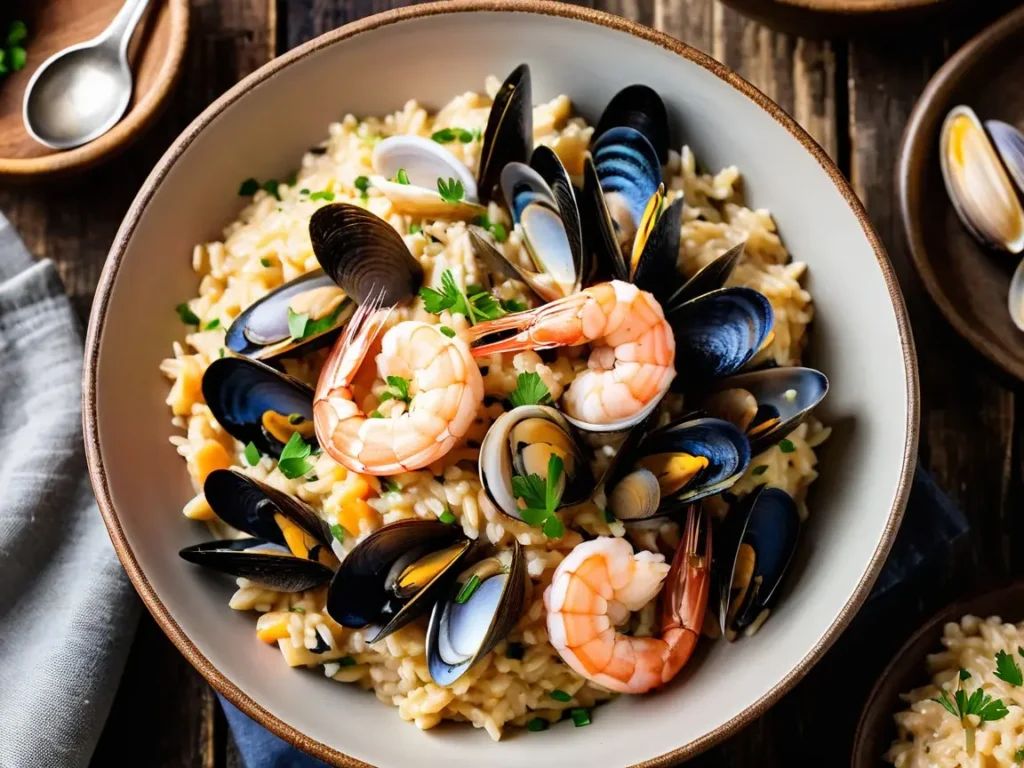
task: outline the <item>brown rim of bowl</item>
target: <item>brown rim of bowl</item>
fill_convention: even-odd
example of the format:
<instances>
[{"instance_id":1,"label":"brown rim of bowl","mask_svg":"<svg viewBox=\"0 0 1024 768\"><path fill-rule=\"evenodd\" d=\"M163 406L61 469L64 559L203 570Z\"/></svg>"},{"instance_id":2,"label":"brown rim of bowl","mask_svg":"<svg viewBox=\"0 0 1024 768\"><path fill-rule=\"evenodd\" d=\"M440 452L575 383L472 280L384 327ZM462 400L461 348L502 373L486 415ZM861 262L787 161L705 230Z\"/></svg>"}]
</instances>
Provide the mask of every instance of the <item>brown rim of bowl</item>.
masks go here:
<instances>
[{"instance_id":1,"label":"brown rim of bowl","mask_svg":"<svg viewBox=\"0 0 1024 768\"><path fill-rule=\"evenodd\" d=\"M124 118L109 131L93 141L76 148L34 158L0 158L0 176L17 179L63 173L86 168L95 164L106 156L123 148L129 143L158 116L182 70L181 65L187 45L190 9L188 0L168 0L171 30L168 49L152 87Z\"/></svg>"},{"instance_id":2,"label":"brown rim of bowl","mask_svg":"<svg viewBox=\"0 0 1024 768\"><path fill-rule=\"evenodd\" d=\"M247 715L282 738L325 761L349 767L364 768L367 764L314 740L265 710L216 669L177 625L149 583L127 541L111 499L98 442L96 383L100 338L114 280L129 241L143 211L175 161L214 118L254 86L271 77L282 68L338 41L406 20L442 14L477 11L530 13L587 22L628 34L675 53L708 70L758 105L799 141L831 179L861 225L881 268L896 316L907 383L907 437L898 487L883 535L855 591L830 627L806 657L763 697L724 724L678 749L638 764L633 768L661 768L700 753L762 714L803 676L843 631L863 603L879 573L899 527L909 491L916 458L918 435L919 384L914 344L906 310L895 273L860 201L825 151L779 106L721 63L675 39L634 22L604 12L543 0L449 0L388 11L351 23L308 42L259 68L225 93L196 118L166 152L140 190L119 229L100 278L86 339L83 396L83 419L88 465L99 507L118 556L150 612L179 650L217 690Z\"/></svg>"},{"instance_id":3,"label":"brown rim of bowl","mask_svg":"<svg viewBox=\"0 0 1024 768\"><path fill-rule=\"evenodd\" d=\"M940 4L948 0L773 0L778 4L798 7L822 13L853 14L859 15L865 14L891 12Z\"/></svg>"},{"instance_id":4,"label":"brown rim of bowl","mask_svg":"<svg viewBox=\"0 0 1024 768\"><path fill-rule=\"evenodd\" d=\"M950 92L959 84L959 73L976 65L992 45L998 45L1007 37L1020 31L1024 24L1024 7L1020 7L1004 16L970 39L932 76L917 102L908 120L900 145L895 181L903 227L913 263L932 300L956 332L993 363L1018 380L1024 381L1024 365L1011 359L975 329L960 315L945 297L928 258L920 230L912 227L910 197L911 178L919 178L922 166L932 160L935 148L932 141L922 148L924 122L934 117L933 123L938 126L937 112L941 103L944 107Z\"/></svg>"}]
</instances>

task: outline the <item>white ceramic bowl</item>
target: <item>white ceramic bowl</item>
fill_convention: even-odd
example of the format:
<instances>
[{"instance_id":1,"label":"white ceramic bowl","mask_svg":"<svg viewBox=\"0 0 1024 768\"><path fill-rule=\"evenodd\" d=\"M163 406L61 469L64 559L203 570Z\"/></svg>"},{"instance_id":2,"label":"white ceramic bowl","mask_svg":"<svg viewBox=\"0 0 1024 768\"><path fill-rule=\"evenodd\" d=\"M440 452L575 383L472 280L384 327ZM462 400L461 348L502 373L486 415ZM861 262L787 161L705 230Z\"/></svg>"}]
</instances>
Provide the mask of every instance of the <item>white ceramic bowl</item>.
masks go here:
<instances>
[{"instance_id":1,"label":"white ceramic bowl","mask_svg":"<svg viewBox=\"0 0 1024 768\"><path fill-rule=\"evenodd\" d=\"M94 486L114 544L136 587L170 638L215 687L267 727L327 760L342 764L479 766L666 765L707 747L765 710L805 673L843 629L865 598L893 539L903 510L916 450L917 380L911 335L892 269L850 188L819 147L777 106L723 66L670 38L618 18L560 4L470 1L409 8L364 20L319 38L258 70L206 110L172 146L148 179L122 225L102 276L88 338L84 397L86 437ZM541 734L512 730L499 745L470 727L448 726L422 733L372 695L284 665L277 650L255 641L252 616L229 610L230 581L184 565L176 552L209 536L202 526L182 518L181 507L193 492L184 465L169 443L168 385L157 367L183 329L171 308L197 290L189 259L193 243L215 238L239 210L238 180L285 176L305 148L322 139L328 123L347 113L384 114L414 96L436 108L456 93L480 88L486 73L505 74L522 61L530 63L538 101L565 92L591 121L620 87L644 81L664 95L673 125L675 146L688 142L706 167L740 166L751 206L771 208L791 253L810 264L809 284L818 305L808 360L830 376L831 390L821 415L837 429L826 449L810 502L812 512L782 603L758 635L733 644L713 643L665 690L646 697L624 697L597 710L590 728L555 727Z\"/></svg>"}]
</instances>

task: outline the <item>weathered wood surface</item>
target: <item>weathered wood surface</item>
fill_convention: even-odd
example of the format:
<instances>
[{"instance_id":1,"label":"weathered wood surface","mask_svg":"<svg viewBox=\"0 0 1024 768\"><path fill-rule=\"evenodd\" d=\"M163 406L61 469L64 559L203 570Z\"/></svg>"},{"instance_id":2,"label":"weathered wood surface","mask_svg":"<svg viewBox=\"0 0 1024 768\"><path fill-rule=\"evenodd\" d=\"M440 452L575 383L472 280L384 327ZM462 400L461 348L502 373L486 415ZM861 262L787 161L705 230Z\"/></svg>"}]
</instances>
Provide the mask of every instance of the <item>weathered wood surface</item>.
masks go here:
<instances>
[{"instance_id":1,"label":"weathered wood surface","mask_svg":"<svg viewBox=\"0 0 1024 768\"><path fill-rule=\"evenodd\" d=\"M756 723L690 763L696 766L785 766L805 764L810 743L827 750L816 764L841 765L848 759L856 718L870 685L892 652L923 618L950 600L1006 581L1024 572L1024 559L1012 543L1024 538L1024 521L1014 514L1022 489L1017 385L1007 380L955 336L924 293L909 262L896 209L892 175L904 123L925 82L953 49L1012 4L1009 0L974 4L968 17L915 29L882 41L812 41L776 33L711 0L587 0L580 4L607 10L663 30L725 62L789 111L839 164L866 205L896 267L909 306L920 358L922 391L921 460L970 517L972 532L966 545L917 582L874 609L877 614L843 637L801 684ZM266 59L339 25L408 2L380 0L193 0L194 15L186 76L160 126L125 155L79 179L41 188L0 187L0 204L36 255L54 259L84 318L106 253L122 216L146 173L176 134L210 101ZM233 766L241 765L209 687L174 649L147 615L143 621L111 717L94 759L95 767L117 764L129 748L141 766Z\"/></svg>"}]
</instances>

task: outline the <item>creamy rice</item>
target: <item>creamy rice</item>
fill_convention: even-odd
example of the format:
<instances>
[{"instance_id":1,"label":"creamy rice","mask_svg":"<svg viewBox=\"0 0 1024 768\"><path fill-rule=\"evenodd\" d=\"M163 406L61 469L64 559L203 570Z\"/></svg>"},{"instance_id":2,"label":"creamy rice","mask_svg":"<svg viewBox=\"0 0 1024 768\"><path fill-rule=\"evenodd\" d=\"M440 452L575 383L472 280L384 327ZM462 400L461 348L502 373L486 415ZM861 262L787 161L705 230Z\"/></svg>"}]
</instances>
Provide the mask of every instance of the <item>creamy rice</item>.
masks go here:
<instances>
[{"instance_id":1,"label":"creamy rice","mask_svg":"<svg viewBox=\"0 0 1024 768\"><path fill-rule=\"evenodd\" d=\"M899 768L989 768L1019 766L1024 760L1024 687L1011 684L996 676L996 653L1008 653L1018 666L1024 665L1024 655L1019 650L1024 644L1024 624L1003 623L999 616L984 618L969 615L945 625L941 642L945 650L928 656L926 661L931 683L900 696L908 707L894 716L899 734L884 758ZM1001 700L1009 713L997 720L979 723L976 716L967 717L967 725L975 727L973 754L968 754L965 725L935 700L944 690L952 700L962 669L971 675L960 684L969 695L980 686L994 700Z\"/></svg>"},{"instance_id":2,"label":"creamy rice","mask_svg":"<svg viewBox=\"0 0 1024 768\"><path fill-rule=\"evenodd\" d=\"M482 280L463 222L422 222L422 231L410 233L411 218L394 212L388 199L371 187L364 198L354 184L357 177L372 175L371 153L378 138L402 132L427 136L444 126L483 130L498 80L487 79L485 94L463 93L433 116L413 100L384 119L347 117L330 125L328 139L304 156L293 183L280 183L278 197L261 190L225 230L223 240L196 245L192 257L200 294L188 304L203 326L217 318L220 327L190 333L161 368L173 384L168 398L174 425L185 433L171 438L199 489L210 470L233 466L308 503L330 524L341 524L348 533L334 548L340 558L373 529L406 518L435 519L448 508L468 537L507 546L514 537L523 545L531 584L523 617L506 640L448 690L433 684L426 669L424 626L417 621L370 647L360 632L340 627L324 611L326 588L293 595L264 590L240 578L231 608L260 612L260 638L278 643L288 665L321 666L330 678L372 689L380 700L399 708L400 716L425 730L445 719L469 721L498 740L506 723L522 725L535 716L558 721L564 709L592 706L613 695L573 673L548 641L542 596L556 566L582 538L577 528L593 535L631 536L637 546L671 553L680 540L676 523L657 521L625 525L605 520L603 496L564 512L566 535L549 541L540 530L500 515L487 502L476 473L477 450L462 444L430 468L392 477L387 491L379 478L351 473L324 454L316 457L314 480L287 479L268 456L251 468L242 461L243 446L217 425L201 396L202 371L224 351L224 332L241 310L280 284L318 267L307 233L308 217L327 200L311 200L310 192L328 191L335 201L362 205L394 226L424 268L428 284L438 285L442 271L450 269L461 288ZM813 311L810 295L799 285L806 266L790 259L769 212L744 207L739 169L731 166L713 175L698 173L692 151L672 152L664 174L670 200L685 192L680 268L689 275L731 246L746 241L745 254L729 282L754 288L768 297L775 311L775 337L758 357L785 365L798 364ZM786 454L775 446L750 463L768 469L743 477L736 490L746 492L763 483L781 487L794 496L805 517L804 495L816 475L815 449L830 431L812 418L788 437L796 449ZM533 351L479 360L487 395L502 397L514 388L518 372L537 371L556 399L586 362L578 350L565 350L548 365ZM534 109L535 142L552 146L570 173L578 176L593 129L573 114L568 97L562 95ZM183 510L187 517L206 521L216 536L240 536L218 520L200 492ZM314 385L326 351L282 362L288 372ZM413 308L394 313L393 320L416 319L466 330L462 315L429 315L418 300ZM509 227L506 254L520 254L520 238L503 210L491 203L488 217ZM446 145L475 172L480 148L480 139ZM478 444L502 405L484 405L469 438ZM654 603L633 616L633 634L652 634L656 620ZM511 281L496 287L501 298L523 298ZM668 396L663 421L683 408L677 397ZM558 688L572 695L570 702L554 701L548 694ZM330 650L319 655L308 650L326 644Z\"/></svg>"}]
</instances>

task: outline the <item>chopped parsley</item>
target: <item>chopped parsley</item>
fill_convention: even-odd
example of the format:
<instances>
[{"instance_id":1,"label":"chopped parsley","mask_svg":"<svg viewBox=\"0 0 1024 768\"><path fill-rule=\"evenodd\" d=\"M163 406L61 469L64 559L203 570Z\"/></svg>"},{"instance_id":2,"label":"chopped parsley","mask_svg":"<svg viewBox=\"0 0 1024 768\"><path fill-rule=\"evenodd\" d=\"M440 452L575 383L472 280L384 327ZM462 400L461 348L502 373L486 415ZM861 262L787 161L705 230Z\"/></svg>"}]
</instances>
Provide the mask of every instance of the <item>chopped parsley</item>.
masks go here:
<instances>
[{"instance_id":1,"label":"chopped parsley","mask_svg":"<svg viewBox=\"0 0 1024 768\"><path fill-rule=\"evenodd\" d=\"M336 540L340 543L344 543L344 531L343 527L339 524L331 524L329 527L332 534Z\"/></svg>"},{"instance_id":2,"label":"chopped parsley","mask_svg":"<svg viewBox=\"0 0 1024 768\"><path fill-rule=\"evenodd\" d=\"M302 195L309 195L311 191L307 188L303 188L299 190L299 194Z\"/></svg>"},{"instance_id":3,"label":"chopped parsley","mask_svg":"<svg viewBox=\"0 0 1024 768\"><path fill-rule=\"evenodd\" d=\"M291 436L281 453L278 463L278 467L287 478L294 479L302 476L309 472L313 466L308 459L311 453L311 448L297 431Z\"/></svg>"},{"instance_id":4,"label":"chopped parsley","mask_svg":"<svg viewBox=\"0 0 1024 768\"><path fill-rule=\"evenodd\" d=\"M522 643L512 642L507 642L506 657L515 660L520 660L523 658L525 651L525 647Z\"/></svg>"},{"instance_id":5,"label":"chopped parsley","mask_svg":"<svg viewBox=\"0 0 1024 768\"><path fill-rule=\"evenodd\" d=\"M589 710L585 708L574 708L570 711L575 727L583 727L591 724L591 720Z\"/></svg>"},{"instance_id":6,"label":"chopped parsley","mask_svg":"<svg viewBox=\"0 0 1024 768\"><path fill-rule=\"evenodd\" d=\"M449 338L453 338L456 336L456 332L448 326L441 325L439 329L442 334Z\"/></svg>"},{"instance_id":7,"label":"chopped parsley","mask_svg":"<svg viewBox=\"0 0 1024 768\"><path fill-rule=\"evenodd\" d=\"M781 439L778 445L780 449L783 453L791 453L796 450L794 444L790 440L786 439Z\"/></svg>"},{"instance_id":8,"label":"chopped parsley","mask_svg":"<svg viewBox=\"0 0 1024 768\"><path fill-rule=\"evenodd\" d=\"M280 200L281 198L279 192L279 182L274 179L269 179L263 183L262 188L271 195Z\"/></svg>"},{"instance_id":9,"label":"chopped parsley","mask_svg":"<svg viewBox=\"0 0 1024 768\"><path fill-rule=\"evenodd\" d=\"M973 755L975 728L967 718L975 715L981 723L999 720L1010 713L1001 699L993 700L980 686L969 696L962 688L962 683L971 678L970 672L961 668L956 687L952 699L944 688L940 690L940 698L931 699L941 705L951 714L960 721L965 733L965 749L968 755Z\"/></svg>"},{"instance_id":10,"label":"chopped parsley","mask_svg":"<svg viewBox=\"0 0 1024 768\"><path fill-rule=\"evenodd\" d=\"M265 258L261 258L260 261L261 265L265 268L267 268L271 267L271 263L269 259Z\"/></svg>"},{"instance_id":11,"label":"chopped parsley","mask_svg":"<svg viewBox=\"0 0 1024 768\"><path fill-rule=\"evenodd\" d=\"M408 403L412 400L409 393L409 381L403 377L393 376L389 376L385 379L389 388L381 394L380 399L381 403L391 400L396 400Z\"/></svg>"},{"instance_id":12,"label":"chopped parsley","mask_svg":"<svg viewBox=\"0 0 1024 768\"><path fill-rule=\"evenodd\" d=\"M409 234L413 235L417 234L421 232L422 228L420 224L413 224L409 226Z\"/></svg>"},{"instance_id":13,"label":"chopped parsley","mask_svg":"<svg viewBox=\"0 0 1024 768\"><path fill-rule=\"evenodd\" d=\"M341 667L348 667L356 665L357 661L351 656L346 656L341 658L336 661Z\"/></svg>"},{"instance_id":14,"label":"chopped parsley","mask_svg":"<svg viewBox=\"0 0 1024 768\"><path fill-rule=\"evenodd\" d=\"M403 185L409 185L410 181L407 173L405 169L400 168L396 175L396 182Z\"/></svg>"},{"instance_id":15,"label":"chopped parsley","mask_svg":"<svg viewBox=\"0 0 1024 768\"><path fill-rule=\"evenodd\" d=\"M385 492L401 492L402 488L399 484L389 478L383 480L382 484Z\"/></svg>"},{"instance_id":16,"label":"chopped parsley","mask_svg":"<svg viewBox=\"0 0 1024 768\"><path fill-rule=\"evenodd\" d=\"M542 405L551 404L551 393L537 372L523 373L519 374L517 378L517 387L509 395L509 399L515 407L538 404Z\"/></svg>"},{"instance_id":17,"label":"chopped parsley","mask_svg":"<svg viewBox=\"0 0 1024 768\"><path fill-rule=\"evenodd\" d=\"M301 614L305 614L306 612L305 608L298 606L291 606L288 611Z\"/></svg>"},{"instance_id":18,"label":"chopped parsley","mask_svg":"<svg viewBox=\"0 0 1024 768\"><path fill-rule=\"evenodd\" d=\"M431 139L439 143L450 143L456 141L465 144L469 143L475 138L479 136L479 132L472 131L462 128L456 127L440 129L431 135Z\"/></svg>"},{"instance_id":19,"label":"chopped parsley","mask_svg":"<svg viewBox=\"0 0 1024 768\"><path fill-rule=\"evenodd\" d=\"M752 468L751 473L754 476L759 476L764 474L768 470L768 465L759 465Z\"/></svg>"},{"instance_id":20,"label":"chopped parsley","mask_svg":"<svg viewBox=\"0 0 1024 768\"><path fill-rule=\"evenodd\" d=\"M254 466L259 463L261 456L259 451L253 442L249 442L244 450L244 457L249 466Z\"/></svg>"},{"instance_id":21,"label":"chopped parsley","mask_svg":"<svg viewBox=\"0 0 1024 768\"><path fill-rule=\"evenodd\" d=\"M238 192L239 196L253 196L260 188L260 184L257 179L250 177L242 182Z\"/></svg>"},{"instance_id":22,"label":"chopped parsley","mask_svg":"<svg viewBox=\"0 0 1024 768\"><path fill-rule=\"evenodd\" d=\"M215 318L210 321L203 326L204 330L212 330L217 328L220 326L220 322L219 318Z\"/></svg>"},{"instance_id":23,"label":"chopped parsley","mask_svg":"<svg viewBox=\"0 0 1024 768\"><path fill-rule=\"evenodd\" d=\"M573 698L570 694L560 689L556 689L551 691L549 695L553 700L564 703L569 701Z\"/></svg>"},{"instance_id":24,"label":"chopped parsley","mask_svg":"<svg viewBox=\"0 0 1024 768\"><path fill-rule=\"evenodd\" d=\"M450 508L446 507L445 509L438 518L440 522L447 524L455 524L456 519Z\"/></svg>"},{"instance_id":25,"label":"chopped parsley","mask_svg":"<svg viewBox=\"0 0 1024 768\"><path fill-rule=\"evenodd\" d=\"M419 294L427 311L433 314L439 314L448 308L454 313L464 314L473 325L483 320L491 320L503 316L505 312L495 298L478 286L468 286L465 293L460 290L450 270L444 270L441 279L441 291L427 287L422 287Z\"/></svg>"},{"instance_id":26,"label":"chopped parsley","mask_svg":"<svg viewBox=\"0 0 1024 768\"><path fill-rule=\"evenodd\" d=\"M537 717L527 722L527 729L532 732L538 732L547 730L549 726L549 722L543 718Z\"/></svg>"},{"instance_id":27,"label":"chopped parsley","mask_svg":"<svg viewBox=\"0 0 1024 768\"><path fill-rule=\"evenodd\" d=\"M218 351L218 358L223 358L225 354L225 350L222 346Z\"/></svg>"},{"instance_id":28,"label":"chopped parsley","mask_svg":"<svg viewBox=\"0 0 1024 768\"><path fill-rule=\"evenodd\" d=\"M361 198L364 200L368 199L368 189L370 185L370 181L368 177L364 176L360 176L355 179L354 184L357 190L359 190Z\"/></svg>"},{"instance_id":29,"label":"chopped parsley","mask_svg":"<svg viewBox=\"0 0 1024 768\"><path fill-rule=\"evenodd\" d=\"M453 178L449 178L447 182L440 178L437 179L437 188L440 195L444 201L453 204L457 204L464 198L465 192L462 182Z\"/></svg>"},{"instance_id":30,"label":"chopped parsley","mask_svg":"<svg viewBox=\"0 0 1024 768\"><path fill-rule=\"evenodd\" d=\"M499 303L502 309L509 313L513 313L525 311L527 308L526 304L516 299L503 299L499 301Z\"/></svg>"},{"instance_id":31,"label":"chopped parsley","mask_svg":"<svg viewBox=\"0 0 1024 768\"><path fill-rule=\"evenodd\" d=\"M1014 762L1024 762L1024 748L1019 748L1014 754Z\"/></svg>"},{"instance_id":32,"label":"chopped parsley","mask_svg":"<svg viewBox=\"0 0 1024 768\"><path fill-rule=\"evenodd\" d=\"M455 604L462 604L466 603L479 587L481 583L479 575L473 574L465 583L455 599Z\"/></svg>"},{"instance_id":33,"label":"chopped parsley","mask_svg":"<svg viewBox=\"0 0 1024 768\"><path fill-rule=\"evenodd\" d=\"M475 218L473 223L489 231L494 237L497 242L502 243L507 240L507 229L502 223L492 223L486 214Z\"/></svg>"},{"instance_id":34,"label":"chopped parsley","mask_svg":"<svg viewBox=\"0 0 1024 768\"><path fill-rule=\"evenodd\" d=\"M299 341L322 334L333 328L344 304L339 304L339 306L327 316L315 320L311 320L308 313L296 313L288 306L288 328L293 340Z\"/></svg>"},{"instance_id":35,"label":"chopped parsley","mask_svg":"<svg viewBox=\"0 0 1024 768\"><path fill-rule=\"evenodd\" d=\"M370 418L376 418L380 419L384 418L383 414L378 410L374 410L374 411L370 413Z\"/></svg>"},{"instance_id":36,"label":"chopped parsley","mask_svg":"<svg viewBox=\"0 0 1024 768\"><path fill-rule=\"evenodd\" d=\"M542 526L543 531L548 538L560 538L564 533L564 526L556 515L563 491L558 485L564 466L562 458L553 454L549 458L547 480L541 479L539 475L532 473L526 476L516 475L512 477L513 496L524 501L527 506L519 511L520 517L531 526Z\"/></svg>"},{"instance_id":37,"label":"chopped parsley","mask_svg":"<svg viewBox=\"0 0 1024 768\"><path fill-rule=\"evenodd\" d=\"M325 200L329 202L334 200L335 196L334 192L329 190L322 190L309 194L309 200Z\"/></svg>"},{"instance_id":38,"label":"chopped parsley","mask_svg":"<svg viewBox=\"0 0 1024 768\"><path fill-rule=\"evenodd\" d=\"M1024 684L1024 677L1020 668L1012 655L1001 650L995 654L996 666L995 676L1000 679L1009 684L1018 687Z\"/></svg>"},{"instance_id":39,"label":"chopped parsley","mask_svg":"<svg viewBox=\"0 0 1024 768\"><path fill-rule=\"evenodd\" d=\"M193 325L198 326L201 321L192 311L187 303L181 303L175 307L175 310L178 314L182 322L188 325Z\"/></svg>"}]
</instances>

